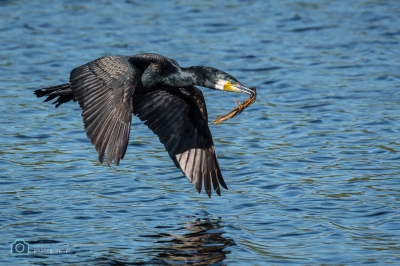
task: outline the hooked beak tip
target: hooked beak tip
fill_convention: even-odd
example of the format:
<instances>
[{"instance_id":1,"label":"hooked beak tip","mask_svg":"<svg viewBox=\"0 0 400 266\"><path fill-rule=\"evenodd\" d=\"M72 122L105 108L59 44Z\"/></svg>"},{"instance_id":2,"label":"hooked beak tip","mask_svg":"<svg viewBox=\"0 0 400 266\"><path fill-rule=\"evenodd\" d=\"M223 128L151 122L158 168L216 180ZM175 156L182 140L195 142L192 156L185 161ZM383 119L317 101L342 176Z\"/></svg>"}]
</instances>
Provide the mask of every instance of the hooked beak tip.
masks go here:
<instances>
[{"instance_id":1,"label":"hooked beak tip","mask_svg":"<svg viewBox=\"0 0 400 266\"><path fill-rule=\"evenodd\" d=\"M242 94L243 93L250 95L253 95L254 93L254 91L253 90L242 85L239 85L238 88Z\"/></svg>"}]
</instances>

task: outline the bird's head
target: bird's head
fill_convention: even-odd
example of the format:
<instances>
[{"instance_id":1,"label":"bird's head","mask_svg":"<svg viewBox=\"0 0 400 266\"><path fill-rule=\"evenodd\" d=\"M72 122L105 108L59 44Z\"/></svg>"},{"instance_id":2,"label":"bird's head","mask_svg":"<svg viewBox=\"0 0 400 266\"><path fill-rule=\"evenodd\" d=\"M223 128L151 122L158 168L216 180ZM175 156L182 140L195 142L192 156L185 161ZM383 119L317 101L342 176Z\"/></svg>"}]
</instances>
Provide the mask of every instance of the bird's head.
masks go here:
<instances>
[{"instance_id":1,"label":"bird's head","mask_svg":"<svg viewBox=\"0 0 400 266\"><path fill-rule=\"evenodd\" d=\"M251 95L253 94L253 91L243 85L235 78L231 75L221 70L211 67L197 66L187 68L183 68L179 71L179 75L173 75L178 79L172 83L181 85L179 86L197 85L213 89L228 91L232 92L245 93Z\"/></svg>"},{"instance_id":2,"label":"bird's head","mask_svg":"<svg viewBox=\"0 0 400 266\"><path fill-rule=\"evenodd\" d=\"M215 89L232 92L245 93L251 95L252 95L253 91L241 84L237 79L225 72L218 70L215 81L214 86Z\"/></svg>"}]
</instances>

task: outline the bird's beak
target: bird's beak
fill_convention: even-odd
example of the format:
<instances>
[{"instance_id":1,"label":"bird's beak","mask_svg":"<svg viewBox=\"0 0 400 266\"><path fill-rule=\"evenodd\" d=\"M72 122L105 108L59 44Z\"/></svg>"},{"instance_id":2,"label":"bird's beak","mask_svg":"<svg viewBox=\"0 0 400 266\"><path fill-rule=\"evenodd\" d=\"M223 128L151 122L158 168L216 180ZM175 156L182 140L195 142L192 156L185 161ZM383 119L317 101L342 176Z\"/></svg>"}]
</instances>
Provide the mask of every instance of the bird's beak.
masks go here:
<instances>
[{"instance_id":1,"label":"bird's beak","mask_svg":"<svg viewBox=\"0 0 400 266\"><path fill-rule=\"evenodd\" d=\"M250 95L254 94L252 93L254 92L250 89L236 82L235 84L230 84L232 83L228 82L223 86L223 90L232 92L243 93Z\"/></svg>"}]
</instances>

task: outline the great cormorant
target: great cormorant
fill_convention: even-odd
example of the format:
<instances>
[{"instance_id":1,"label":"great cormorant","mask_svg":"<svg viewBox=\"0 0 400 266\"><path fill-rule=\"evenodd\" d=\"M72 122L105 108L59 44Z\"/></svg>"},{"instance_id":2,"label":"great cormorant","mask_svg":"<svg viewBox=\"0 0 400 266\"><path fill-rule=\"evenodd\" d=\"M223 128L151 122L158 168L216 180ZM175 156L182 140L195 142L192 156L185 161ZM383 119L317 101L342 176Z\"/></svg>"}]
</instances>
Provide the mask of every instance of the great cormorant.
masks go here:
<instances>
[{"instance_id":1,"label":"great cormorant","mask_svg":"<svg viewBox=\"0 0 400 266\"><path fill-rule=\"evenodd\" d=\"M106 156L109 167L113 162L117 165L124 157L129 139L132 113L139 117L159 138L164 145L174 163L194 185L197 191L201 192L203 182L206 193L211 197L211 182L216 193L220 195L220 185L227 189L220 170L211 133L208 126L208 118L206 106L202 93L195 85L226 91L245 93L251 95L252 90L244 86L234 77L220 70L211 67L195 66L183 68L174 60L157 54L146 53L130 56L104 56L72 70L68 83L36 90L34 92L37 97L47 96L46 102L58 97L54 103L57 107L64 103L72 100L78 102L82 110L82 115L87 135L98 152L98 158L101 164Z\"/></svg>"}]
</instances>

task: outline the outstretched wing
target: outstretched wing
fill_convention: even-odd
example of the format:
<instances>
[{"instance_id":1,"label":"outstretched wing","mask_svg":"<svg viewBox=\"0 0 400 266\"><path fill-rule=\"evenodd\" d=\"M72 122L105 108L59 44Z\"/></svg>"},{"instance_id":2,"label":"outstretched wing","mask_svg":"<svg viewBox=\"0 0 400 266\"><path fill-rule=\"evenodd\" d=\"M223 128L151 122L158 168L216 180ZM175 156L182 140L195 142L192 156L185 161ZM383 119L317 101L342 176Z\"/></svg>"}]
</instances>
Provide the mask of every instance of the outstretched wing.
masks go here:
<instances>
[{"instance_id":1,"label":"outstretched wing","mask_svg":"<svg viewBox=\"0 0 400 266\"><path fill-rule=\"evenodd\" d=\"M83 65L72 70L70 77L70 83L74 96L79 103L82 110L82 114L86 132L88 137L96 148L99 156L99 160L102 164L107 149L107 164L110 166L113 160L117 166L120 160L124 157L128 144L131 125L132 110L132 104L131 97L135 90L137 83L140 79L141 73L135 66L130 63L129 57L121 56L105 56Z\"/></svg>"},{"instance_id":2,"label":"outstretched wing","mask_svg":"<svg viewBox=\"0 0 400 266\"><path fill-rule=\"evenodd\" d=\"M220 189L219 184L223 187L227 189L219 167L211 134L208 125L208 117L205 102L201 90L193 86L181 88L158 88L154 91L142 94L135 94L133 97L133 113L139 117L159 138L164 145L174 163L186 176L194 185L199 193L201 192L203 180L204 182L204 188L209 197L211 196L211 184L218 195L220 195Z\"/></svg>"}]
</instances>

